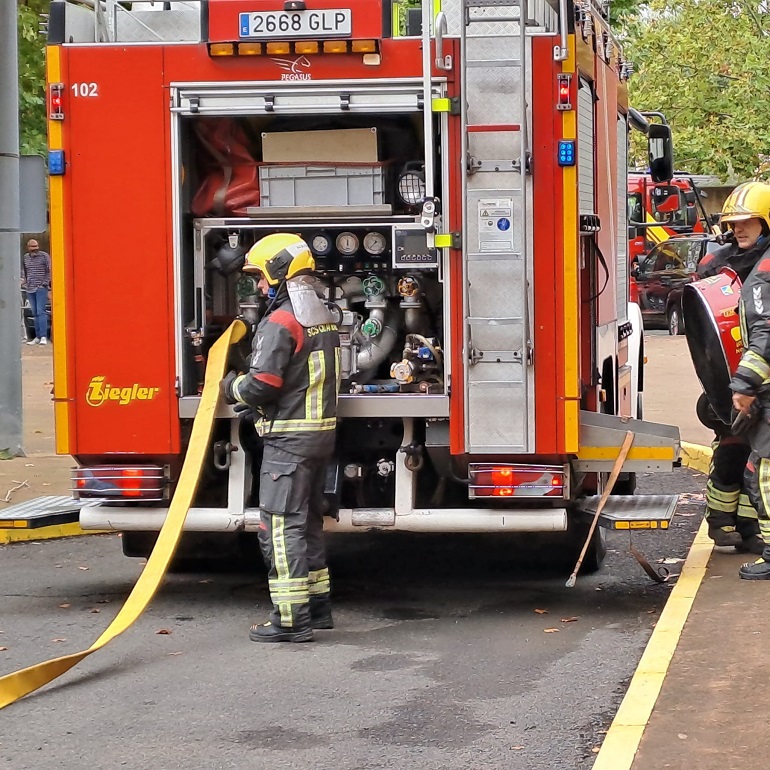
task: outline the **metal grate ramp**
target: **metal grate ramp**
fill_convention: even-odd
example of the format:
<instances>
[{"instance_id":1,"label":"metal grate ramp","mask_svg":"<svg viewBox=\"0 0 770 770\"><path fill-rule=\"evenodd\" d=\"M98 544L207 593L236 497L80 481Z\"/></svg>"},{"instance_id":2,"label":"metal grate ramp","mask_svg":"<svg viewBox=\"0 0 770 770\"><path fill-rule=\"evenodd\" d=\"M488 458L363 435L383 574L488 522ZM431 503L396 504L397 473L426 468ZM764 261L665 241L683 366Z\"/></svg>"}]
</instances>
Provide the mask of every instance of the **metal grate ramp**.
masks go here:
<instances>
[{"instance_id":1,"label":"metal grate ramp","mask_svg":"<svg viewBox=\"0 0 770 770\"><path fill-rule=\"evenodd\" d=\"M35 529L48 526L77 522L79 518L79 512L84 503L67 496L42 496L37 498L5 508L0 510L0 529Z\"/></svg>"},{"instance_id":2,"label":"metal grate ramp","mask_svg":"<svg viewBox=\"0 0 770 770\"><path fill-rule=\"evenodd\" d=\"M676 510L678 495L620 495L610 496L599 519L600 526L614 530L667 530ZM597 495L578 500L578 509L589 518L593 516L601 497Z\"/></svg>"}]
</instances>

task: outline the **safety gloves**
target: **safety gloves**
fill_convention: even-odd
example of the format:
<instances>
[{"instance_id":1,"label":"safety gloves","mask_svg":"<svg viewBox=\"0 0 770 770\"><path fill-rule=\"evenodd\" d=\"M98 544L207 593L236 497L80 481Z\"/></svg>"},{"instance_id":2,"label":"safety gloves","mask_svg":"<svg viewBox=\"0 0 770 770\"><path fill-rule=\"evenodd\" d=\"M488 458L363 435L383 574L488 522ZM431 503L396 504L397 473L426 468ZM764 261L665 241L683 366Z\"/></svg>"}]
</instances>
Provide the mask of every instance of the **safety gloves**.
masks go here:
<instances>
[{"instance_id":1,"label":"safety gloves","mask_svg":"<svg viewBox=\"0 0 770 770\"><path fill-rule=\"evenodd\" d=\"M220 384L220 394L224 401L229 404L236 404L238 402L234 395L233 386L235 381L239 376L237 372L233 371L229 371L221 381Z\"/></svg>"}]
</instances>

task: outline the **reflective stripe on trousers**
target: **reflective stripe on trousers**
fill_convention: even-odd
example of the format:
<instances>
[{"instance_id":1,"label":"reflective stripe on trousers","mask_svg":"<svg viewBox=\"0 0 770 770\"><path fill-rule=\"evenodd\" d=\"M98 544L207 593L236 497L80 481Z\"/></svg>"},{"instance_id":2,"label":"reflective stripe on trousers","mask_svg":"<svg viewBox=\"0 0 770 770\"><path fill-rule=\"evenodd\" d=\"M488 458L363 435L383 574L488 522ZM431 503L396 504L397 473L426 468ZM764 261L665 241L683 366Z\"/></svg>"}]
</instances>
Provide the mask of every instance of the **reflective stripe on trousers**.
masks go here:
<instances>
[{"instance_id":1,"label":"reflective stripe on trousers","mask_svg":"<svg viewBox=\"0 0 770 770\"><path fill-rule=\"evenodd\" d=\"M329 594L329 578L323 538L324 491L328 456L306 458L296 456L266 443L260 477L260 502L261 514L260 543L265 561L269 566L268 580L273 609L269 620L283 627L301 627L310 624L309 604L310 598Z\"/></svg>"},{"instance_id":2,"label":"reflective stripe on trousers","mask_svg":"<svg viewBox=\"0 0 770 770\"><path fill-rule=\"evenodd\" d=\"M770 546L770 459L760 457L752 452L746 467L745 476L745 485L749 498L757 510L760 533L765 544Z\"/></svg>"}]
</instances>

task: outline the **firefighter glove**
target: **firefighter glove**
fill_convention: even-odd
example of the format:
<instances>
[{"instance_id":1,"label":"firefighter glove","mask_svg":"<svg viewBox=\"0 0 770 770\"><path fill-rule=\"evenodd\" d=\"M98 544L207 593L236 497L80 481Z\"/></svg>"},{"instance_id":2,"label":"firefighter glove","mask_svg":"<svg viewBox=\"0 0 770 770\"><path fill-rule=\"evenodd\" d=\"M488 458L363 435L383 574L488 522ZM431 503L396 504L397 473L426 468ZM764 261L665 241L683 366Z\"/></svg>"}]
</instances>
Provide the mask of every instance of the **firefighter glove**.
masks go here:
<instances>
[{"instance_id":1,"label":"firefighter glove","mask_svg":"<svg viewBox=\"0 0 770 770\"><path fill-rule=\"evenodd\" d=\"M738 412L732 423L731 430L734 435L741 436L747 433L756 423L760 419L761 410L756 399L749 409L748 413L742 412Z\"/></svg>"},{"instance_id":2,"label":"firefighter glove","mask_svg":"<svg viewBox=\"0 0 770 770\"><path fill-rule=\"evenodd\" d=\"M220 393L225 402L229 404L234 404L238 403L234 395L233 388L234 383L238 376L237 372L230 370L220 382Z\"/></svg>"}]
</instances>

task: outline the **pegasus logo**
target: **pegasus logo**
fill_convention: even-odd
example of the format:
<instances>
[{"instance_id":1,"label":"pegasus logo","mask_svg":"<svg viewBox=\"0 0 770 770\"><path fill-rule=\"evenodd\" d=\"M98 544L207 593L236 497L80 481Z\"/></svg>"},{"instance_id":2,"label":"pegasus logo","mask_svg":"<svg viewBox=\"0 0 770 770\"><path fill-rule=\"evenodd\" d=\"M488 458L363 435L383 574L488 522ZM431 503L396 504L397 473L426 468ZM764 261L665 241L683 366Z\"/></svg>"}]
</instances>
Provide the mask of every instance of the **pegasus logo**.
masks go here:
<instances>
[{"instance_id":1,"label":"pegasus logo","mask_svg":"<svg viewBox=\"0 0 770 770\"><path fill-rule=\"evenodd\" d=\"M295 59L285 59L273 58L272 60L280 69L284 70L280 79L284 81L291 81L308 80L312 79L312 75L308 70L311 64L310 60L305 56L301 56Z\"/></svg>"}]
</instances>

